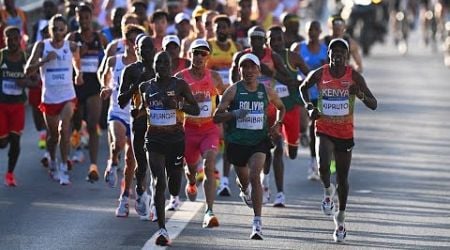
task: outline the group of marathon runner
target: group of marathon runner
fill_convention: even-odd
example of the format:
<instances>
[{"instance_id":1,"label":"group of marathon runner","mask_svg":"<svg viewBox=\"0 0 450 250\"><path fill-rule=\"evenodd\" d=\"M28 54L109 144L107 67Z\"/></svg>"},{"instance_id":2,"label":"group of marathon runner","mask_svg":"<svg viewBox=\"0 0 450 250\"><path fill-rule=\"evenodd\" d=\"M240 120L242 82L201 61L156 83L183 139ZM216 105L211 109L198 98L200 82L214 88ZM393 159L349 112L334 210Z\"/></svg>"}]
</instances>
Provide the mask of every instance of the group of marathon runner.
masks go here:
<instances>
[{"instance_id":1,"label":"group of marathon runner","mask_svg":"<svg viewBox=\"0 0 450 250\"><path fill-rule=\"evenodd\" d=\"M85 180L94 183L102 177L109 187L121 187L116 217L128 217L133 192L136 213L144 220L158 221L156 245L169 245L171 241L165 226L165 210L178 210L181 204L179 196L183 188L189 201L195 201L198 193L197 185L202 183L205 196L204 228L219 227L219 216L213 210L215 195L230 196L230 165L234 167L242 201L254 211L250 239L262 240L262 205L270 202L269 171L273 167L277 192L273 200L274 207L285 207L283 154L296 160L299 144L310 148L310 160L307 179L322 181L324 194L320 207L324 214L333 217L336 226L332 237L339 243L346 238L345 211L348 194L348 178L353 146L353 115L356 98L373 111L377 108L377 102L361 74L363 68L357 43L345 34L345 20L337 16L330 18L330 35L321 38L322 24L316 20L306 23L306 40L299 35L299 17L293 13L283 14L278 22L272 12L256 20L251 19L253 0L237 0L237 19L231 19L215 1L204 0L190 10L177 1L167 0L164 9L154 9L145 1L108 1L101 15L97 13L98 6L81 2L68 4L68 16L59 15L57 3L48 0L43 3L43 18L33 26L32 49L27 54L26 43L25 17L12 0L5 0L6 15L2 21L6 26L3 31L5 46L0 52L1 70L0 83L0 148L8 148L8 168L4 178L7 186L18 185L14 173L20 151L20 137L24 128L27 93L40 139L39 147L46 149L41 163L47 167L51 178L63 185L71 184L70 171L75 163L83 161L83 146L79 141L84 129L88 137L89 165ZM99 129L106 120L109 159L98 159L99 145ZM330 167L334 161L336 169L336 186L330 182ZM223 171L218 171L216 163L219 153L223 158ZM104 27L96 18L104 15L110 19ZM166 207L166 188L171 195ZM182 187L183 173L186 179L186 187ZM119 181L120 170L124 177ZM123 157L124 167L120 168ZM335 192L338 198L335 205Z\"/></svg>"}]
</instances>

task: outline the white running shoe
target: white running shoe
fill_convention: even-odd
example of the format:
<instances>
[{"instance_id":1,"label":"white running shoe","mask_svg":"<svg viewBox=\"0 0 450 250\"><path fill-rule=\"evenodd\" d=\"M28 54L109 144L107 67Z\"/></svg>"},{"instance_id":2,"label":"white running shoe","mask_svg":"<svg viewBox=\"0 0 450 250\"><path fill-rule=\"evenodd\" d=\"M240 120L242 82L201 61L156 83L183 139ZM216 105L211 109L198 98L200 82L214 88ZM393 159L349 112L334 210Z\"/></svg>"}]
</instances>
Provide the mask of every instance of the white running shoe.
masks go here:
<instances>
[{"instance_id":1,"label":"white running shoe","mask_svg":"<svg viewBox=\"0 0 450 250\"><path fill-rule=\"evenodd\" d=\"M60 185L67 185L71 184L69 175L68 174L68 168L67 163L60 163L59 168L59 179Z\"/></svg>"},{"instance_id":2,"label":"white running shoe","mask_svg":"<svg viewBox=\"0 0 450 250\"><path fill-rule=\"evenodd\" d=\"M266 204L270 202L270 198L271 194L269 188L269 187L262 186L264 187L262 187L263 191L263 195L262 204Z\"/></svg>"},{"instance_id":3,"label":"white running shoe","mask_svg":"<svg viewBox=\"0 0 450 250\"><path fill-rule=\"evenodd\" d=\"M75 163L80 163L84 162L85 157L83 152L81 148L80 149L76 149L73 155L71 160Z\"/></svg>"},{"instance_id":4,"label":"white running shoe","mask_svg":"<svg viewBox=\"0 0 450 250\"><path fill-rule=\"evenodd\" d=\"M165 208L165 210L168 211L174 211L178 210L181 204L178 196L172 196L171 194L169 203Z\"/></svg>"},{"instance_id":5,"label":"white running shoe","mask_svg":"<svg viewBox=\"0 0 450 250\"><path fill-rule=\"evenodd\" d=\"M119 204L115 212L116 217L128 217L129 213L129 198L126 196L121 196L119 199Z\"/></svg>"},{"instance_id":6,"label":"white running shoe","mask_svg":"<svg viewBox=\"0 0 450 250\"><path fill-rule=\"evenodd\" d=\"M252 232L250 236L250 239L257 240L263 240L263 236L261 228L261 222L259 221L253 221L252 230Z\"/></svg>"},{"instance_id":7,"label":"white running shoe","mask_svg":"<svg viewBox=\"0 0 450 250\"><path fill-rule=\"evenodd\" d=\"M158 220L157 212L156 211L156 207L152 204L151 203L150 210L150 217L149 217L152 222L157 222Z\"/></svg>"},{"instance_id":8,"label":"white running shoe","mask_svg":"<svg viewBox=\"0 0 450 250\"><path fill-rule=\"evenodd\" d=\"M48 151L46 151L43 156L41 160L41 162L44 168L45 166L45 168L49 167L51 160L50 155Z\"/></svg>"},{"instance_id":9,"label":"white running shoe","mask_svg":"<svg viewBox=\"0 0 450 250\"><path fill-rule=\"evenodd\" d=\"M167 231L165 228L161 228L158 232L155 242L156 245L161 246L169 246L171 243L168 232Z\"/></svg>"},{"instance_id":10,"label":"white running shoe","mask_svg":"<svg viewBox=\"0 0 450 250\"><path fill-rule=\"evenodd\" d=\"M333 184L330 184L331 190L330 195L324 195L324 198L322 202L321 207L322 211L325 215L330 216L334 215L336 208L334 203L335 187Z\"/></svg>"},{"instance_id":11,"label":"white running shoe","mask_svg":"<svg viewBox=\"0 0 450 250\"><path fill-rule=\"evenodd\" d=\"M336 213L334 217L334 222L336 227L334 232L333 234L333 238L335 242L344 242L346 237L346 231L345 224L344 222L340 223L337 221L337 217L338 213Z\"/></svg>"},{"instance_id":12,"label":"white running shoe","mask_svg":"<svg viewBox=\"0 0 450 250\"><path fill-rule=\"evenodd\" d=\"M310 165L308 169L308 174L307 179L309 180L316 181L320 181L320 178L318 170L317 162L315 158L312 158L310 162Z\"/></svg>"},{"instance_id":13,"label":"white running shoe","mask_svg":"<svg viewBox=\"0 0 450 250\"><path fill-rule=\"evenodd\" d=\"M275 198L273 206L276 207L285 207L285 196L283 192L278 192Z\"/></svg>"},{"instance_id":14,"label":"white running shoe","mask_svg":"<svg viewBox=\"0 0 450 250\"><path fill-rule=\"evenodd\" d=\"M245 191L245 192L241 190L240 195L239 195L243 201L249 208L253 208L253 206L251 196L251 187L250 183Z\"/></svg>"},{"instance_id":15,"label":"white running shoe","mask_svg":"<svg viewBox=\"0 0 450 250\"><path fill-rule=\"evenodd\" d=\"M49 168L49 174L52 179L56 181L58 181L60 180L59 171L59 167L56 160L55 161L51 161L50 159Z\"/></svg>"},{"instance_id":16,"label":"white running shoe","mask_svg":"<svg viewBox=\"0 0 450 250\"><path fill-rule=\"evenodd\" d=\"M117 187L118 181L117 166L112 165L112 161L110 160L108 160L107 166L105 170L104 177L105 181L109 186L109 187L113 188Z\"/></svg>"},{"instance_id":17,"label":"white running shoe","mask_svg":"<svg viewBox=\"0 0 450 250\"><path fill-rule=\"evenodd\" d=\"M150 198L148 194L144 191L142 195L137 195L137 197L135 203L135 209L137 214L142 217L149 217L149 202Z\"/></svg>"},{"instance_id":18,"label":"white running shoe","mask_svg":"<svg viewBox=\"0 0 450 250\"><path fill-rule=\"evenodd\" d=\"M228 183L221 183L217 192L217 195L222 196L231 196L231 190L228 185Z\"/></svg>"}]
</instances>

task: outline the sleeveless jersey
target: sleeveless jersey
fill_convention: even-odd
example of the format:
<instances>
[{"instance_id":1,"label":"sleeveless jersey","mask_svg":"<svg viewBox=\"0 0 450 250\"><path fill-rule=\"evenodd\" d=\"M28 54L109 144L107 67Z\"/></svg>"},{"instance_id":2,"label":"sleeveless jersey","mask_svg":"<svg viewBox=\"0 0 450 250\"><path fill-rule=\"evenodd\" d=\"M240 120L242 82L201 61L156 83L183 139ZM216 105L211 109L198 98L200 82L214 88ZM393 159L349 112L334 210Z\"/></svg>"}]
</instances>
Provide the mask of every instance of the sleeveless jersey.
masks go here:
<instances>
[{"instance_id":1,"label":"sleeveless jersey","mask_svg":"<svg viewBox=\"0 0 450 250\"><path fill-rule=\"evenodd\" d=\"M353 84L352 75L353 70L350 66L346 66L345 73L343 77L337 79L332 77L329 70L329 65L324 65L323 68L321 80L318 84L319 95L318 102L318 108L322 115L316 121L316 132L343 139L349 139L353 138L353 118L355 95L349 95L349 87Z\"/></svg>"},{"instance_id":2,"label":"sleeveless jersey","mask_svg":"<svg viewBox=\"0 0 450 250\"><path fill-rule=\"evenodd\" d=\"M325 63L326 63L328 59L327 51L327 47L324 42L320 42L320 48L319 52L315 53L311 52L308 48L307 46L308 42L303 40L300 44L300 48L299 53L300 55L304 60L308 67L312 70L314 70L320 67ZM314 87L309 88L309 96L311 100L317 100L317 99L319 95L318 90L316 85L312 86Z\"/></svg>"},{"instance_id":3,"label":"sleeveless jersey","mask_svg":"<svg viewBox=\"0 0 450 250\"><path fill-rule=\"evenodd\" d=\"M222 50L217 44L217 40L213 38L208 40L208 41L211 46L211 54L207 63L207 67L216 71L220 74L222 81L226 84L230 84L229 77L230 68L233 61L233 55L238 51L236 46L234 42L230 39L228 39L228 44L230 44L230 48L226 51Z\"/></svg>"},{"instance_id":4,"label":"sleeveless jersey","mask_svg":"<svg viewBox=\"0 0 450 250\"><path fill-rule=\"evenodd\" d=\"M183 79L188 83L193 95L200 94L200 93L204 95L205 99L201 101L197 100L200 110L200 114L197 116L193 116L186 114L185 127L194 129L207 130L215 126L212 118L214 110L216 109L216 101L218 93L214 85L210 70L206 70L203 78L199 80L193 78L191 74L188 69L181 71Z\"/></svg>"},{"instance_id":5,"label":"sleeveless jersey","mask_svg":"<svg viewBox=\"0 0 450 250\"><path fill-rule=\"evenodd\" d=\"M25 89L19 86L16 81L25 77L24 72L24 66L26 62L26 57L23 52L21 59L17 62L15 62L8 60L8 49L5 48L0 51L0 99L0 103L25 103L26 99Z\"/></svg>"},{"instance_id":6,"label":"sleeveless jersey","mask_svg":"<svg viewBox=\"0 0 450 250\"><path fill-rule=\"evenodd\" d=\"M61 103L76 98L72 77L73 71L72 60L73 56L70 47L70 42L66 40L61 48L57 49L52 46L49 39L43 40L44 48L42 58L44 58L48 55L50 51L54 51L57 55L57 58L46 63L40 68L40 73L43 84L42 85L42 94L41 99L42 103L53 104Z\"/></svg>"},{"instance_id":7,"label":"sleeveless jersey","mask_svg":"<svg viewBox=\"0 0 450 250\"><path fill-rule=\"evenodd\" d=\"M179 72L187 68L187 67L189 60L188 60L184 58L178 58L178 63L177 68L176 68L172 70L172 75L174 75Z\"/></svg>"},{"instance_id":8,"label":"sleeveless jersey","mask_svg":"<svg viewBox=\"0 0 450 250\"><path fill-rule=\"evenodd\" d=\"M295 87L288 87L288 86L278 82L276 79L274 88L276 92L281 99L286 108L286 110L290 110L296 105L300 104L301 102L300 97L299 88ZM284 50L284 54L285 55L281 54L284 64L288 71L291 78L297 78L297 76L298 70L291 66L289 62L289 52L288 50Z\"/></svg>"},{"instance_id":9,"label":"sleeveless jersey","mask_svg":"<svg viewBox=\"0 0 450 250\"><path fill-rule=\"evenodd\" d=\"M123 63L124 55L115 55L115 64L113 69L111 69L111 81L109 85L112 89L112 91L108 113L112 115L130 123L130 115L131 105L129 104L122 109L118 103L118 97L121 79L121 75L124 68L125 68L125 64Z\"/></svg>"},{"instance_id":10,"label":"sleeveless jersey","mask_svg":"<svg viewBox=\"0 0 450 250\"><path fill-rule=\"evenodd\" d=\"M184 114L182 111L174 109L169 109L163 106L162 97L165 96L177 99L178 94L176 88L178 78L172 77L169 85L163 90L158 87L155 83L156 79L155 78L145 83L144 98L147 108L148 127L147 132L147 137L154 139L172 135L172 136L183 135L181 139L184 139L184 128L183 130Z\"/></svg>"},{"instance_id":11,"label":"sleeveless jersey","mask_svg":"<svg viewBox=\"0 0 450 250\"><path fill-rule=\"evenodd\" d=\"M233 119L227 122L225 134L227 141L237 144L244 145L256 145L267 137L268 130L267 119L267 111L269 100L264 85L258 84L257 90L253 92L248 91L244 86L243 80L236 83L236 95L229 108L229 112L239 109L250 110L249 114L245 117L241 119Z\"/></svg>"},{"instance_id":12,"label":"sleeveless jersey","mask_svg":"<svg viewBox=\"0 0 450 250\"><path fill-rule=\"evenodd\" d=\"M100 84L97 77L96 73L101 60L103 56L103 50L99 34L96 32L94 32L94 38L91 42L87 42L83 41L81 34L79 32L75 32L75 36L74 41L79 45L83 44L87 46L88 50L92 51L92 52L85 54L80 58L81 66L81 72L83 72L83 76L84 84L79 86L75 85L75 88L78 99L83 100L90 96L100 94Z\"/></svg>"}]
</instances>

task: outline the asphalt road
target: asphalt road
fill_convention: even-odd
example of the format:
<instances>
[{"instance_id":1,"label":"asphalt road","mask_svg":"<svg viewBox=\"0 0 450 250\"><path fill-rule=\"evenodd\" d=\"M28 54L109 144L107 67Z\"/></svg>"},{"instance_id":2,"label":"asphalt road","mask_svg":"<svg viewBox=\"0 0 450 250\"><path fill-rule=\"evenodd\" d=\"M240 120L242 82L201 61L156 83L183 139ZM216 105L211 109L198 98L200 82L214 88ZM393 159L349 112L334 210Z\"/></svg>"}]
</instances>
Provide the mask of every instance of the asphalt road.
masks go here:
<instances>
[{"instance_id":1,"label":"asphalt road","mask_svg":"<svg viewBox=\"0 0 450 250\"><path fill-rule=\"evenodd\" d=\"M440 54L436 54L414 42L408 55L403 57L390 45L375 47L371 57L364 59L366 81L379 102L378 111L371 111L358 102L355 117L356 142L350 175L350 193L347 209L347 240L345 244L335 244L332 239L334 224L331 218L324 216L320 210L322 191L320 183L306 180L306 171L309 160L308 152L302 148L296 161L285 159L285 192L287 196L287 208L276 208L266 204L263 210L263 241L248 240L251 228L252 211L240 201L236 187L233 183L233 196L229 198L219 198L214 208L221 224L217 229L201 229L203 209L201 203L184 202L181 211L168 213L169 234L173 237L173 249L396 249L450 249L450 173L448 165L450 161L450 104L448 97L450 90L450 70L444 67ZM63 187L50 179L38 161L43 153L36 148L37 136L28 111L26 128L22 140L22 151L16 171L19 186L13 189L0 185L0 249L131 249L152 248L152 241L147 242L157 230L156 223L139 221L131 201L129 218L117 218L113 215L120 190L108 188L104 182L92 184L83 181L88 167L87 163L76 165L71 174L73 185ZM99 159L101 172L105 168L107 153L106 135L102 135ZM7 151L3 149L0 153L0 174L6 171ZM276 191L272 178L271 189L273 195ZM175 231L180 231L176 238Z\"/></svg>"}]
</instances>

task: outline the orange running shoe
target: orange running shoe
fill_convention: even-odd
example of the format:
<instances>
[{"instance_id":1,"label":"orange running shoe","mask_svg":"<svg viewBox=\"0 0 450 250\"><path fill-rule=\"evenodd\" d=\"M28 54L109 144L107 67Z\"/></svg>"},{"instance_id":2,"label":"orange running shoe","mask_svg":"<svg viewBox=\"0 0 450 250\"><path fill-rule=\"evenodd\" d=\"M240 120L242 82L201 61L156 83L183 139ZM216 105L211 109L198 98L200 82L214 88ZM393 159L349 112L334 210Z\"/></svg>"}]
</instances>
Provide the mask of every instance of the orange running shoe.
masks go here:
<instances>
[{"instance_id":1,"label":"orange running shoe","mask_svg":"<svg viewBox=\"0 0 450 250\"><path fill-rule=\"evenodd\" d=\"M189 199L191 201L195 201L197 196L197 187L195 183L191 184L187 183L185 189L186 195Z\"/></svg>"}]
</instances>

